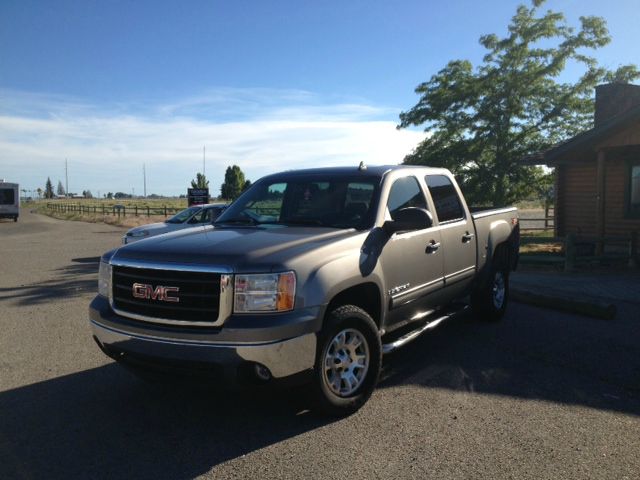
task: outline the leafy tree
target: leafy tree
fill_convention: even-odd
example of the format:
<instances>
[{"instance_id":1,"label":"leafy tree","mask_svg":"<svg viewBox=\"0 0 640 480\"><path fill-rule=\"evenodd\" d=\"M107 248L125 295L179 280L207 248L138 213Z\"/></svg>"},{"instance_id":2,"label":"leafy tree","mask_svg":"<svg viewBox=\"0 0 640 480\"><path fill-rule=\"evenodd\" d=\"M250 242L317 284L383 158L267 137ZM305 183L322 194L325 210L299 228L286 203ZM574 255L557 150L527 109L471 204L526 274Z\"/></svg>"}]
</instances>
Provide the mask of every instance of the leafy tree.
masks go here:
<instances>
[{"instance_id":1,"label":"leafy tree","mask_svg":"<svg viewBox=\"0 0 640 480\"><path fill-rule=\"evenodd\" d=\"M42 196L43 191L39 186L36 191L38 195L39 200Z\"/></svg>"},{"instance_id":2,"label":"leafy tree","mask_svg":"<svg viewBox=\"0 0 640 480\"><path fill-rule=\"evenodd\" d=\"M252 184L253 183L249 180L246 180L243 187L242 188L242 192L243 192L249 188Z\"/></svg>"},{"instance_id":3,"label":"leafy tree","mask_svg":"<svg viewBox=\"0 0 640 480\"><path fill-rule=\"evenodd\" d=\"M245 184L245 176L239 166L235 165L227 168L225 174L225 180L220 189L222 198L228 200L235 200L241 193Z\"/></svg>"},{"instance_id":4,"label":"leafy tree","mask_svg":"<svg viewBox=\"0 0 640 480\"><path fill-rule=\"evenodd\" d=\"M87 190L82 192L83 197L86 198L90 199L93 198L92 192L89 190Z\"/></svg>"},{"instance_id":5,"label":"leafy tree","mask_svg":"<svg viewBox=\"0 0 640 480\"><path fill-rule=\"evenodd\" d=\"M568 26L562 13L550 11L538 12L545 0L533 0L531 8L520 4L508 27L508 34L503 39L494 34L482 36L479 42L487 51L481 64L474 69L468 60L454 60L414 90L421 96L418 103L408 111L401 113L399 128L424 125L428 137L405 159L405 163L449 168L458 178L471 202L503 205L523 198L535 191L537 185L544 181L545 172L540 167L524 166L518 162L526 155L541 151L592 126L594 106L593 91L596 84L610 81L629 82L639 77L640 73L635 65L625 65L612 72L598 66L596 60L583 52L605 46L610 40L604 19L597 17L580 17L581 26L577 31ZM575 83L564 83L558 79L568 63L582 65L583 73Z\"/></svg>"},{"instance_id":6,"label":"leafy tree","mask_svg":"<svg viewBox=\"0 0 640 480\"><path fill-rule=\"evenodd\" d=\"M66 194L65 190L60 180L58 182L56 191L57 195L61 196L65 196Z\"/></svg>"},{"instance_id":7,"label":"leafy tree","mask_svg":"<svg viewBox=\"0 0 640 480\"><path fill-rule=\"evenodd\" d=\"M50 199L54 197L54 193L52 184L50 178L48 177L46 182L44 195L46 199Z\"/></svg>"},{"instance_id":8,"label":"leafy tree","mask_svg":"<svg viewBox=\"0 0 640 480\"><path fill-rule=\"evenodd\" d=\"M207 180L205 175L201 173L197 173L196 179L191 181L191 187L194 188L208 188L209 184L209 181Z\"/></svg>"},{"instance_id":9,"label":"leafy tree","mask_svg":"<svg viewBox=\"0 0 640 480\"><path fill-rule=\"evenodd\" d=\"M111 192L107 192L109 193L104 194L104 198L107 199L113 199L113 193Z\"/></svg>"}]
</instances>

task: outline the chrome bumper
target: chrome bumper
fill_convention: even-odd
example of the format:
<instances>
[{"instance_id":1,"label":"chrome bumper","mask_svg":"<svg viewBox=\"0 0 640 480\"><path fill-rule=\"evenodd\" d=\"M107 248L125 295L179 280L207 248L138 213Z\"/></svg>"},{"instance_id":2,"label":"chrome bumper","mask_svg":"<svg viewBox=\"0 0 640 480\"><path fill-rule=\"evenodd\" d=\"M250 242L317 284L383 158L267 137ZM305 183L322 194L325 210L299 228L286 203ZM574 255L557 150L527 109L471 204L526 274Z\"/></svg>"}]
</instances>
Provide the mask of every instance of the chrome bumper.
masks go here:
<instances>
[{"instance_id":1,"label":"chrome bumper","mask_svg":"<svg viewBox=\"0 0 640 480\"><path fill-rule=\"evenodd\" d=\"M234 369L247 362L260 364L268 368L274 378L283 378L312 368L315 362L316 348L316 334L310 333L284 340L264 343L227 343L163 338L140 334L135 334L103 325L92 319L90 322L94 337L105 351L117 352L121 355L136 355L176 362L208 364L229 369Z\"/></svg>"}]
</instances>

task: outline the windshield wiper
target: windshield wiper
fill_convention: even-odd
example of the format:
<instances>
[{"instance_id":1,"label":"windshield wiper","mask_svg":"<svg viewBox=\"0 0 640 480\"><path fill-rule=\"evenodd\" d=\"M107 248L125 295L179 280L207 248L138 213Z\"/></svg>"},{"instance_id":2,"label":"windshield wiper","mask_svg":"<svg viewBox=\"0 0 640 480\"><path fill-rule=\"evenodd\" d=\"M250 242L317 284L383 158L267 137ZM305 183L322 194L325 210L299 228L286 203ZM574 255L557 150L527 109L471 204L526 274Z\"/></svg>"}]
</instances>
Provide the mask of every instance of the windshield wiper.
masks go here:
<instances>
[{"instance_id":1,"label":"windshield wiper","mask_svg":"<svg viewBox=\"0 0 640 480\"><path fill-rule=\"evenodd\" d=\"M222 221L217 222L213 223L218 225L225 224L230 224L251 225L256 225L260 222L258 222L254 219L250 217L241 218L239 217L235 217L237 218L233 218Z\"/></svg>"},{"instance_id":2,"label":"windshield wiper","mask_svg":"<svg viewBox=\"0 0 640 480\"><path fill-rule=\"evenodd\" d=\"M316 226L328 226L320 220L316 219L288 219L277 222L272 222L274 223L288 225Z\"/></svg>"}]
</instances>

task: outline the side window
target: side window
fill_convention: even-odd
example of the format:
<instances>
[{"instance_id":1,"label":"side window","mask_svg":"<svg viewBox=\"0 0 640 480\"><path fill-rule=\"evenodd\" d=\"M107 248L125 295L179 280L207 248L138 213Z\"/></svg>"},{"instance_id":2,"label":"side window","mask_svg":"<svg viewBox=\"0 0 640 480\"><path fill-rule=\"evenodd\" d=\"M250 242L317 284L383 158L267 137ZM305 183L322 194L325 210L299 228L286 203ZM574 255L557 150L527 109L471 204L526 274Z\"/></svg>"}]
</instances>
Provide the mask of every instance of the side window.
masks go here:
<instances>
[{"instance_id":1,"label":"side window","mask_svg":"<svg viewBox=\"0 0 640 480\"><path fill-rule=\"evenodd\" d=\"M415 207L427 210L426 201L416 178L412 176L408 176L396 180L393 184L390 191L387 203L387 207L392 219L395 219L395 214L398 210L409 207Z\"/></svg>"},{"instance_id":2,"label":"side window","mask_svg":"<svg viewBox=\"0 0 640 480\"><path fill-rule=\"evenodd\" d=\"M628 177L628 184L627 188L628 194L628 199L626 207L627 211L627 217L635 218L640 217L640 162L637 161L629 164Z\"/></svg>"},{"instance_id":3,"label":"side window","mask_svg":"<svg viewBox=\"0 0 640 480\"><path fill-rule=\"evenodd\" d=\"M465 217L463 207L457 192L454 186L449 178L443 175L430 175L425 178L434 203L439 223L463 219Z\"/></svg>"},{"instance_id":4,"label":"side window","mask_svg":"<svg viewBox=\"0 0 640 480\"><path fill-rule=\"evenodd\" d=\"M202 223L206 221L207 214L207 210L206 209L202 209L197 213L190 219L188 223L191 224L197 224Z\"/></svg>"}]
</instances>

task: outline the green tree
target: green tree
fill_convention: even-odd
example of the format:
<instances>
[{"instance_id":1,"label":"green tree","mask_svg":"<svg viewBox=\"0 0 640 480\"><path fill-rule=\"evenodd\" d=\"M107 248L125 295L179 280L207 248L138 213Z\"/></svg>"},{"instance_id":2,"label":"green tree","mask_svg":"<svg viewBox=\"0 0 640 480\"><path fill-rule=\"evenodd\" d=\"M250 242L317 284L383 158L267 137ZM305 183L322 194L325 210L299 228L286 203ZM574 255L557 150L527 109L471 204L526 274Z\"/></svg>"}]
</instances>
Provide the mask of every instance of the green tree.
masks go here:
<instances>
[{"instance_id":1,"label":"green tree","mask_svg":"<svg viewBox=\"0 0 640 480\"><path fill-rule=\"evenodd\" d=\"M243 192L249 188L250 188L252 184L251 180L249 180L247 179L244 184L242 188L242 192Z\"/></svg>"},{"instance_id":2,"label":"green tree","mask_svg":"<svg viewBox=\"0 0 640 480\"><path fill-rule=\"evenodd\" d=\"M65 190L60 180L58 182L56 191L57 195L61 196L65 196L66 195Z\"/></svg>"},{"instance_id":3,"label":"green tree","mask_svg":"<svg viewBox=\"0 0 640 480\"><path fill-rule=\"evenodd\" d=\"M54 193L52 184L50 178L48 177L46 182L44 195L46 199L50 199L54 197Z\"/></svg>"},{"instance_id":4,"label":"green tree","mask_svg":"<svg viewBox=\"0 0 640 480\"><path fill-rule=\"evenodd\" d=\"M201 173L197 173L196 179L191 181L191 187L194 188L208 188L209 184L209 181L207 180L205 175Z\"/></svg>"},{"instance_id":5,"label":"green tree","mask_svg":"<svg viewBox=\"0 0 640 480\"><path fill-rule=\"evenodd\" d=\"M245 176L239 166L235 165L226 168L225 179L220 189L222 198L228 200L234 200L242 193L245 182Z\"/></svg>"},{"instance_id":6,"label":"green tree","mask_svg":"<svg viewBox=\"0 0 640 480\"><path fill-rule=\"evenodd\" d=\"M533 193L546 175L542 168L522 165L518 162L526 155L541 151L592 126L594 108L593 93L595 85L604 81L630 82L640 75L635 65L625 65L612 72L598 66L596 60L584 52L602 47L611 41L604 19L597 17L581 17L578 31L568 26L562 13L550 11L540 14L539 9L545 0L533 0L531 8L520 4L508 27L508 34L503 39L494 34L482 36L479 42L487 51L481 64L474 69L468 60L454 60L414 90L420 97L418 103L408 111L401 113L399 128L423 125L428 136L405 159L405 163L449 168L457 177L471 202L501 205L514 202ZM584 69L579 79L571 84L558 79L568 62L579 65Z\"/></svg>"}]
</instances>

